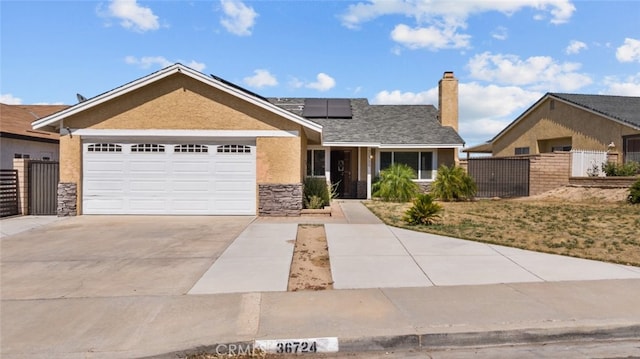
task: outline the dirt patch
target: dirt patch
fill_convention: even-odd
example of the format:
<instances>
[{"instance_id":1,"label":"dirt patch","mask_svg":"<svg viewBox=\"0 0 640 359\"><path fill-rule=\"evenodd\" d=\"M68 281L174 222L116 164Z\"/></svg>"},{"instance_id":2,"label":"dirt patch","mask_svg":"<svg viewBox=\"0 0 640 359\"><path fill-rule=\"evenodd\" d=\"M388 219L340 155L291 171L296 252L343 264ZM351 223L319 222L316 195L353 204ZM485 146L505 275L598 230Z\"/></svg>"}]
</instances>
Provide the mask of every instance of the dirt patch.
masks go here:
<instances>
[{"instance_id":1,"label":"dirt patch","mask_svg":"<svg viewBox=\"0 0 640 359\"><path fill-rule=\"evenodd\" d=\"M517 200L528 201L558 201L581 202L592 202L590 203L605 202L609 203L618 202L624 202L629 194L629 188L607 188L587 187L565 186L534 196L524 197Z\"/></svg>"},{"instance_id":2,"label":"dirt patch","mask_svg":"<svg viewBox=\"0 0 640 359\"><path fill-rule=\"evenodd\" d=\"M322 290L333 289L333 282L331 274L329 256L324 225L300 224L298 228L295 244L288 285L288 291L313 290Z\"/></svg>"}]
</instances>

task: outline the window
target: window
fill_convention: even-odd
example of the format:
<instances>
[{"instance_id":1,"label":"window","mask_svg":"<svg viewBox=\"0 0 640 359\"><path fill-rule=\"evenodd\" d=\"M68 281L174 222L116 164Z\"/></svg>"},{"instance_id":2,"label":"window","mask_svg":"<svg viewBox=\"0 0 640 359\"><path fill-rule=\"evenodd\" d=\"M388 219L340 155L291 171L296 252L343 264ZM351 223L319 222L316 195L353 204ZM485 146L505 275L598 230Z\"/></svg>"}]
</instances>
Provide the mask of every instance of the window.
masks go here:
<instances>
[{"instance_id":1,"label":"window","mask_svg":"<svg viewBox=\"0 0 640 359\"><path fill-rule=\"evenodd\" d=\"M571 145L563 145L559 146L552 146L551 151L554 152L567 152L571 151L572 147Z\"/></svg>"},{"instance_id":2,"label":"window","mask_svg":"<svg viewBox=\"0 0 640 359\"><path fill-rule=\"evenodd\" d=\"M624 139L624 159L625 163L632 162L630 161L640 162L640 137L628 137Z\"/></svg>"},{"instance_id":3,"label":"window","mask_svg":"<svg viewBox=\"0 0 640 359\"><path fill-rule=\"evenodd\" d=\"M87 150L89 152L120 152L122 151L122 147L121 145L106 143L101 143L97 144L92 144L88 145Z\"/></svg>"},{"instance_id":4,"label":"window","mask_svg":"<svg viewBox=\"0 0 640 359\"><path fill-rule=\"evenodd\" d=\"M26 154L14 153L14 158L19 159L30 159L30 155L28 154Z\"/></svg>"},{"instance_id":5,"label":"window","mask_svg":"<svg viewBox=\"0 0 640 359\"><path fill-rule=\"evenodd\" d=\"M50 161L51 160L50 157L45 156L41 158L43 159L41 160L46 161Z\"/></svg>"},{"instance_id":6,"label":"window","mask_svg":"<svg viewBox=\"0 0 640 359\"><path fill-rule=\"evenodd\" d=\"M325 152L324 148L319 150L307 150L307 165L306 176L325 176Z\"/></svg>"},{"instance_id":7,"label":"window","mask_svg":"<svg viewBox=\"0 0 640 359\"><path fill-rule=\"evenodd\" d=\"M161 153L165 152L165 148L164 145L154 144L137 144L131 146L131 152L135 152L154 153Z\"/></svg>"},{"instance_id":8,"label":"window","mask_svg":"<svg viewBox=\"0 0 640 359\"><path fill-rule=\"evenodd\" d=\"M177 153L208 153L208 148L206 145L192 144L184 144L182 145L176 145L174 148L174 152Z\"/></svg>"},{"instance_id":9,"label":"window","mask_svg":"<svg viewBox=\"0 0 640 359\"><path fill-rule=\"evenodd\" d=\"M555 100L551 99L549 105L550 103L550 110L554 110L555 108Z\"/></svg>"},{"instance_id":10,"label":"window","mask_svg":"<svg viewBox=\"0 0 640 359\"><path fill-rule=\"evenodd\" d=\"M394 163L400 163L405 164L412 168L416 172L418 180L429 180L433 179L434 172L433 153L431 152L411 152L389 151L380 152L380 169L383 170L387 168Z\"/></svg>"},{"instance_id":11,"label":"window","mask_svg":"<svg viewBox=\"0 0 640 359\"><path fill-rule=\"evenodd\" d=\"M217 147L217 152L220 153L245 153L250 154L251 150L250 146L242 145L221 145Z\"/></svg>"},{"instance_id":12,"label":"window","mask_svg":"<svg viewBox=\"0 0 640 359\"><path fill-rule=\"evenodd\" d=\"M528 147L516 147L515 150L515 155L526 155L530 154L530 148Z\"/></svg>"}]
</instances>

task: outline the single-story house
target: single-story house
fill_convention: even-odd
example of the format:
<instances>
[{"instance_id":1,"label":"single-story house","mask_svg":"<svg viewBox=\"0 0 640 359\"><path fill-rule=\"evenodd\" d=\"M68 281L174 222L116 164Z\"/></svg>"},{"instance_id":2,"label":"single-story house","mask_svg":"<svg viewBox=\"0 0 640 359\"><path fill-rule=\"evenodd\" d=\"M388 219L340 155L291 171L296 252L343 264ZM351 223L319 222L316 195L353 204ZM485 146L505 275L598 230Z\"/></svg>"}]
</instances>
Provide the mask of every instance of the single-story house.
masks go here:
<instances>
[{"instance_id":1,"label":"single-story house","mask_svg":"<svg viewBox=\"0 0 640 359\"><path fill-rule=\"evenodd\" d=\"M42 131L32 129L31 123L35 120L42 118L69 107L65 105L11 105L0 103L0 168L5 169L13 169L13 158L20 158L36 160L58 161L59 157L59 135L55 132Z\"/></svg>"},{"instance_id":2,"label":"single-story house","mask_svg":"<svg viewBox=\"0 0 640 359\"><path fill-rule=\"evenodd\" d=\"M489 153L497 157L546 153L573 150L616 151L621 154L619 162L640 161L640 97L553 93L547 93L487 143L465 149L466 153Z\"/></svg>"},{"instance_id":3,"label":"single-story house","mask_svg":"<svg viewBox=\"0 0 640 359\"><path fill-rule=\"evenodd\" d=\"M458 116L457 81L451 72L446 72L440 83L439 111L433 106L392 106L370 105L366 99L267 99L215 76L208 76L180 64L175 64L34 122L33 129L60 132L60 171L61 213L96 214L197 214L220 215L299 215L302 204L302 181L307 176L319 176L339 185L339 196L370 199L372 179L384 168L394 162L406 163L416 170L418 183L428 183L434 179L437 168L442 164L454 164L457 160L457 151L465 145L457 132Z\"/></svg>"}]
</instances>

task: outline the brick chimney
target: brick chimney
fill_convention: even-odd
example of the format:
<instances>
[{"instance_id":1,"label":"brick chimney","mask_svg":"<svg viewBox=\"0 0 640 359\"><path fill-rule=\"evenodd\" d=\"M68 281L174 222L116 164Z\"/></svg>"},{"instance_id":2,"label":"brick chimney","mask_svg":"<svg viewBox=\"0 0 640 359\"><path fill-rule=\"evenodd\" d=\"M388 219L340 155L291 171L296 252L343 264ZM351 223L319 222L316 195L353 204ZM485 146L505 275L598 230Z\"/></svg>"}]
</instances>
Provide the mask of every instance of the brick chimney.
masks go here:
<instances>
[{"instance_id":1,"label":"brick chimney","mask_svg":"<svg viewBox=\"0 0 640 359\"><path fill-rule=\"evenodd\" d=\"M451 70L443 73L443 77L439 82L439 99L438 103L440 123L444 126L449 126L458 132L458 81Z\"/></svg>"}]
</instances>

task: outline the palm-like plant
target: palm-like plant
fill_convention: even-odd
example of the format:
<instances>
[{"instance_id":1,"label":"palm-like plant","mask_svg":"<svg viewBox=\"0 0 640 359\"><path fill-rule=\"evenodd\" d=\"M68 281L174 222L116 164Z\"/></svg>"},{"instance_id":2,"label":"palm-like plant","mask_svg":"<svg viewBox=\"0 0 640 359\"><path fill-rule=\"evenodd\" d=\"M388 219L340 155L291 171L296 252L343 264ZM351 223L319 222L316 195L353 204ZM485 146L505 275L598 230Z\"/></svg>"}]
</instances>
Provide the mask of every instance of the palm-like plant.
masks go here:
<instances>
[{"instance_id":1,"label":"palm-like plant","mask_svg":"<svg viewBox=\"0 0 640 359\"><path fill-rule=\"evenodd\" d=\"M473 199L477 191L477 187L472 177L468 175L464 169L456 166L448 167L446 165L442 165L438 170L436 178L431 187L431 194L435 197L445 201L460 201Z\"/></svg>"},{"instance_id":2,"label":"palm-like plant","mask_svg":"<svg viewBox=\"0 0 640 359\"><path fill-rule=\"evenodd\" d=\"M443 211L443 207L433 201L433 197L428 194L419 194L413 202L413 206L406 211L403 220L410 225L431 225L441 218L439 213Z\"/></svg>"},{"instance_id":3,"label":"palm-like plant","mask_svg":"<svg viewBox=\"0 0 640 359\"><path fill-rule=\"evenodd\" d=\"M380 198L385 201L400 202L408 202L418 193L419 189L418 185L412 180L417 177L415 172L412 168L405 164L395 163L386 169L381 171L380 175L380 179L375 186L377 189L373 195Z\"/></svg>"}]
</instances>

